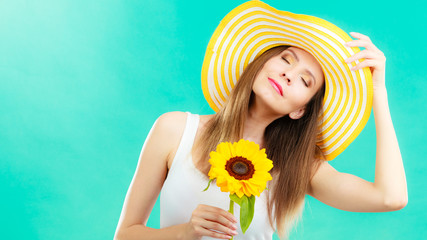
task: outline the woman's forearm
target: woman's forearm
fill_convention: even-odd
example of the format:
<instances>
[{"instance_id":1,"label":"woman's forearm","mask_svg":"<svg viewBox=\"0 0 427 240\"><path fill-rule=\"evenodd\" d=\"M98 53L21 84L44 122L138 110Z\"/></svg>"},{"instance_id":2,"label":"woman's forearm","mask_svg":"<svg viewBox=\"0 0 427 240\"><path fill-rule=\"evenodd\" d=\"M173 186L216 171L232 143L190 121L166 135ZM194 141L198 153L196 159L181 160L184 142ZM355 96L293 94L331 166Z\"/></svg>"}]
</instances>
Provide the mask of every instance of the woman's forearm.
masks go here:
<instances>
[{"instance_id":1,"label":"woman's forearm","mask_svg":"<svg viewBox=\"0 0 427 240\"><path fill-rule=\"evenodd\" d=\"M184 239L183 232L184 234L184 229L186 224L180 224L164 228L158 229L147 227L143 225L134 225L125 229L117 231L114 240L161 240L168 239L175 240L180 240Z\"/></svg>"},{"instance_id":2,"label":"woman's forearm","mask_svg":"<svg viewBox=\"0 0 427 240\"><path fill-rule=\"evenodd\" d=\"M408 201L407 192L407 187L405 173L401 155L397 139L389 110L386 87L380 86L382 87L374 86L373 106L374 112L376 130L377 140L376 167L375 174L375 180L374 184L383 194L385 204L392 209L399 209L404 207Z\"/></svg>"}]
</instances>

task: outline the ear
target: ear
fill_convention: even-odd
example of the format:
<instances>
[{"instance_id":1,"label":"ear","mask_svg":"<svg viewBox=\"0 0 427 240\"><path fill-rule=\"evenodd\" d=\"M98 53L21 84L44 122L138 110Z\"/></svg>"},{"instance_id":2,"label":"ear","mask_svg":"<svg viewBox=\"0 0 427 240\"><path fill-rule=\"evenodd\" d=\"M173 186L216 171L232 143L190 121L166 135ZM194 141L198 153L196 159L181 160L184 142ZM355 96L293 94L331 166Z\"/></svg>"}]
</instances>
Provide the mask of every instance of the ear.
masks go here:
<instances>
[{"instance_id":1,"label":"ear","mask_svg":"<svg viewBox=\"0 0 427 240\"><path fill-rule=\"evenodd\" d=\"M305 106L293 112L289 113L289 117L292 119L296 120L301 118L304 114L305 110Z\"/></svg>"}]
</instances>

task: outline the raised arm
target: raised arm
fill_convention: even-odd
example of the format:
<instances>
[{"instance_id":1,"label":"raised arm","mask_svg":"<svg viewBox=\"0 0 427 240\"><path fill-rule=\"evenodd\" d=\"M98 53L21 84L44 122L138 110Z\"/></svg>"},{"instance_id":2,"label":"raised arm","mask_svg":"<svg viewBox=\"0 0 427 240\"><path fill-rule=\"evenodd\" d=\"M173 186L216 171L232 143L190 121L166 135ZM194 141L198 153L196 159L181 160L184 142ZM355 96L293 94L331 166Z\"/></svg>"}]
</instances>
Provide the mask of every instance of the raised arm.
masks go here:
<instances>
[{"instance_id":1,"label":"raised arm","mask_svg":"<svg viewBox=\"0 0 427 240\"><path fill-rule=\"evenodd\" d=\"M369 182L350 174L341 173L332 168L327 162L322 163L312 179L309 194L323 202L329 205L343 210L368 212L389 211L398 210L406 206L408 200L406 179L402 159L399 148L397 139L392 122L389 110L386 87L385 86L385 58L383 54L371 41L368 37L359 33L351 33L352 37L359 38L348 43L347 46L356 47L365 47L365 49L346 60L349 63L357 59L364 58L365 60L355 66L353 71L365 67L370 67L374 84L373 105L377 138L375 178L375 182Z\"/></svg>"}]
</instances>

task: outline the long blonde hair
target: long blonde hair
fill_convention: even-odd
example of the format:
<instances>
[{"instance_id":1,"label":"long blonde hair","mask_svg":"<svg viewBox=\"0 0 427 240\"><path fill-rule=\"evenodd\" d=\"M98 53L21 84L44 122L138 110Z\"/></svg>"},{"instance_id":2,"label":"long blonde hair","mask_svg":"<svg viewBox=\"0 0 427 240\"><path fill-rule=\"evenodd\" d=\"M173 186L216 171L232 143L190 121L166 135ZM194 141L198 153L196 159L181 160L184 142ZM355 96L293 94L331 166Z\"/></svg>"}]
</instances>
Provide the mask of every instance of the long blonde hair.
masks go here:
<instances>
[{"instance_id":1,"label":"long blonde hair","mask_svg":"<svg viewBox=\"0 0 427 240\"><path fill-rule=\"evenodd\" d=\"M267 156L273 161L274 166L271 172L273 179L269 185L267 208L271 226L276 225L279 236L284 239L288 234L290 228L301 213L304 202L304 198L308 188L313 169L317 168L319 161L320 151L316 146L317 127L322 105L324 90L324 85L307 104L304 116L297 120L290 119L287 115L274 121L265 128L264 139ZM214 150L219 143L227 141L234 142L242 139L245 119L248 114L250 104L253 98L252 87L254 80L266 61L284 51L288 46L277 46L266 51L258 57L247 66L223 107L206 123L205 129L197 140L194 146L201 153L202 161L208 161L210 152Z\"/></svg>"}]
</instances>

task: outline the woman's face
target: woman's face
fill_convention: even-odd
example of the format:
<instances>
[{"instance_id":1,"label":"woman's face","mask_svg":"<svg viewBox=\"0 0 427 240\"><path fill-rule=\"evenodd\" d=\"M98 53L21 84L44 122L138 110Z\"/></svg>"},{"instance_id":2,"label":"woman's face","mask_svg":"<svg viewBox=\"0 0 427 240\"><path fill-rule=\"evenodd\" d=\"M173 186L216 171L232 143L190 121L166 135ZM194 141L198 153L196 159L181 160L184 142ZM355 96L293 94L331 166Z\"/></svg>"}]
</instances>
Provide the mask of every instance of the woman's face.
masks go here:
<instances>
[{"instance_id":1,"label":"woman's face","mask_svg":"<svg viewBox=\"0 0 427 240\"><path fill-rule=\"evenodd\" d=\"M261 104L282 116L289 114L290 118L298 119L303 115L306 105L309 101L321 87L324 83L324 78L322 68L315 58L309 53L299 48L293 47L289 47L278 55L273 57L266 62L254 81L253 90L257 104Z\"/></svg>"}]
</instances>

